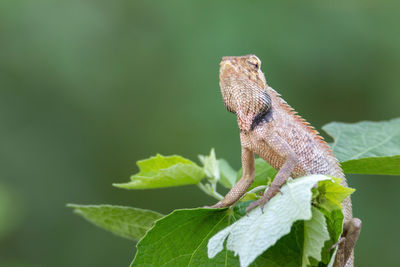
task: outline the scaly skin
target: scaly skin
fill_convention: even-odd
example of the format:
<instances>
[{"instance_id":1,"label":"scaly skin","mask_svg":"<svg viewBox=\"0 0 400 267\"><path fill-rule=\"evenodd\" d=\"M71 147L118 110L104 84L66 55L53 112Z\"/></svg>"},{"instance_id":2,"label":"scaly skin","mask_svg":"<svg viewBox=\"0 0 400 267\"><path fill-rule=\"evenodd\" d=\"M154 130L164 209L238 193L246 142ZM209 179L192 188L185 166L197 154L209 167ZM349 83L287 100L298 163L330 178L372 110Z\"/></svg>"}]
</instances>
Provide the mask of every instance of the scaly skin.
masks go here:
<instances>
[{"instance_id":1,"label":"scaly skin","mask_svg":"<svg viewBox=\"0 0 400 267\"><path fill-rule=\"evenodd\" d=\"M259 205L263 210L264 204L279 192L281 186L286 182L289 177L295 178L311 174L324 174L342 178L342 186L348 186L340 165L329 147L316 130L297 114L280 96L276 91L267 85L264 75L261 70L261 62L254 54L240 57L223 57L220 66L220 86L225 106L231 112L236 114L239 128L242 151L242 165L243 173L242 177L237 183L220 202L216 203L213 207L218 208L230 206L240 199L254 180L254 154L258 155L276 169L279 170L271 186L259 200L254 202L248 207L247 212ZM352 217L352 210L350 198L343 200L343 211L345 219L342 237L338 243L339 248L335 262L335 267L353 267L353 248L361 229L361 220Z\"/></svg>"}]
</instances>

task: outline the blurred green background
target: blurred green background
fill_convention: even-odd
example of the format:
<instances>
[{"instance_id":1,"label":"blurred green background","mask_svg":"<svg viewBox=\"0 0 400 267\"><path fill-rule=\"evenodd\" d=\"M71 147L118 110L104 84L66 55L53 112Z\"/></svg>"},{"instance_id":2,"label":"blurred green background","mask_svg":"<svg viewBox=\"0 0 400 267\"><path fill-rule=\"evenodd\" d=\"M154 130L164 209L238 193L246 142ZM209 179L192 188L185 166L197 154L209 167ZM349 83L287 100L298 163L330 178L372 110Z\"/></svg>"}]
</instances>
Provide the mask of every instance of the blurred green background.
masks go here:
<instances>
[{"instance_id":1,"label":"blurred green background","mask_svg":"<svg viewBox=\"0 0 400 267\"><path fill-rule=\"evenodd\" d=\"M400 33L399 1L346 0L330 1L191 1L75 0L61 1L39 0L1 0L0 5L0 266L128 266L135 253L135 244L92 226L66 208L65 203L99 204L108 203L153 209L166 214L176 208L203 206L214 202L193 186L149 191L129 191L113 188L110 183L128 181L129 175L138 171L134 161L156 154L179 154L197 161L197 154L207 154L211 147L215 147L217 156L225 158L238 170L240 166L240 147L236 120L223 106L218 84L218 63L222 56L254 53L260 57L267 80L302 115L318 128L331 121L384 120L400 116ZM400 177L349 175L350 185L358 189L353 197L354 215L363 219L363 230L356 248L356 266L393 266L398 265Z\"/></svg>"}]
</instances>

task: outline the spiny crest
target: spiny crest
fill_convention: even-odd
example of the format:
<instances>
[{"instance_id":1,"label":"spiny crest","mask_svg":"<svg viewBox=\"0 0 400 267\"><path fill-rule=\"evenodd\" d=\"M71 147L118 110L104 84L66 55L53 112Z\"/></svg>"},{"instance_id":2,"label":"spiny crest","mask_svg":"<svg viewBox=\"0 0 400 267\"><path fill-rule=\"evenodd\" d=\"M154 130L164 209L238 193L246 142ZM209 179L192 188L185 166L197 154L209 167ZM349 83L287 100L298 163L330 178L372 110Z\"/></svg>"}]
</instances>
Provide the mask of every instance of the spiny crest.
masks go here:
<instances>
[{"instance_id":1,"label":"spiny crest","mask_svg":"<svg viewBox=\"0 0 400 267\"><path fill-rule=\"evenodd\" d=\"M280 101L281 102L280 104L283 109L289 114L298 122L304 126L309 133L311 133L315 140L319 142L325 150L326 151L336 160L338 166L340 166L338 161L337 160L328 144L326 143L324 139L314 127L307 121L299 115L297 111L296 111L284 100L283 99L280 94L270 87L268 89L273 92Z\"/></svg>"}]
</instances>

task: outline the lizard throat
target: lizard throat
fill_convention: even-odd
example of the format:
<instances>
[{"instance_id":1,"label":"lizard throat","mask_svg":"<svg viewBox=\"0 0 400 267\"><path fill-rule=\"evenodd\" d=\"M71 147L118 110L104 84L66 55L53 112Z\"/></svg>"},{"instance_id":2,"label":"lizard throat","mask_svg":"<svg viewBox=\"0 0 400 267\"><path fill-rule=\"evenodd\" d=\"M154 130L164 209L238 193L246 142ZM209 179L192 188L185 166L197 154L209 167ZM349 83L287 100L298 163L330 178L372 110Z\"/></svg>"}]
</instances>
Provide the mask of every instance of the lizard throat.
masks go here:
<instances>
[{"instance_id":1,"label":"lizard throat","mask_svg":"<svg viewBox=\"0 0 400 267\"><path fill-rule=\"evenodd\" d=\"M243 131L247 131L248 132L253 130L260 124L270 119L272 114L271 111L271 99L267 92L263 92L259 93L257 92L256 96L247 94L243 95L241 103L239 102L236 106L240 107L235 112L237 116L239 128ZM254 99L252 102L251 98L247 98L250 96Z\"/></svg>"}]
</instances>

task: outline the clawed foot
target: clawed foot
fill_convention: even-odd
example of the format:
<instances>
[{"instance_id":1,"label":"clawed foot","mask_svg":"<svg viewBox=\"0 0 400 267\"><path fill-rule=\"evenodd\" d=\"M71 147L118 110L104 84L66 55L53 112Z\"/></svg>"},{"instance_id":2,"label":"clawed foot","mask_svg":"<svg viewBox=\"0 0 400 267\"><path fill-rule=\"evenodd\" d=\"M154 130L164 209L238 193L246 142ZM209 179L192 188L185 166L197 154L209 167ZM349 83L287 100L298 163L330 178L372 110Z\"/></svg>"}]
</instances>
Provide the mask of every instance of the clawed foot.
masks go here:
<instances>
[{"instance_id":1,"label":"clawed foot","mask_svg":"<svg viewBox=\"0 0 400 267\"><path fill-rule=\"evenodd\" d=\"M273 197L279 192L282 193L279 186L275 186L271 185L262 197L258 200L251 203L246 209L246 214L247 216L249 212L258 206L260 206L261 210L262 214L263 213L265 204Z\"/></svg>"},{"instance_id":2,"label":"clawed foot","mask_svg":"<svg viewBox=\"0 0 400 267\"><path fill-rule=\"evenodd\" d=\"M246 214L247 216L249 212L258 206L262 207L261 208L262 214L263 212L263 210L265 205L267 201L264 197L263 197L258 200L251 203L250 204L246 209Z\"/></svg>"}]
</instances>

